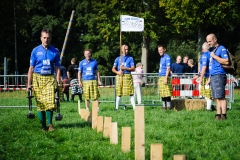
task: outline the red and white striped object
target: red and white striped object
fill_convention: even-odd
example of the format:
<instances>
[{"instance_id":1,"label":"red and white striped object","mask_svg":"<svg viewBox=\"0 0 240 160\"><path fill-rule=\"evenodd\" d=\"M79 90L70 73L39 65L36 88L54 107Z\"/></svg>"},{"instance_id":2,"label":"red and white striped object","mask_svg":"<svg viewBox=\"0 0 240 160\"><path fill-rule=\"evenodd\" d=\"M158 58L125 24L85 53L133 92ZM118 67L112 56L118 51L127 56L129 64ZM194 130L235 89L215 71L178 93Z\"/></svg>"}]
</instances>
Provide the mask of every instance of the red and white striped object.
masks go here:
<instances>
[{"instance_id":1,"label":"red and white striped object","mask_svg":"<svg viewBox=\"0 0 240 160\"><path fill-rule=\"evenodd\" d=\"M198 91L199 86L197 85L199 85L196 81L196 79L193 79L189 78L189 79L177 77L172 77L172 84L173 88L172 92L172 96L192 96L190 97L195 96L193 97L198 96L199 96L199 89Z\"/></svg>"}]
</instances>

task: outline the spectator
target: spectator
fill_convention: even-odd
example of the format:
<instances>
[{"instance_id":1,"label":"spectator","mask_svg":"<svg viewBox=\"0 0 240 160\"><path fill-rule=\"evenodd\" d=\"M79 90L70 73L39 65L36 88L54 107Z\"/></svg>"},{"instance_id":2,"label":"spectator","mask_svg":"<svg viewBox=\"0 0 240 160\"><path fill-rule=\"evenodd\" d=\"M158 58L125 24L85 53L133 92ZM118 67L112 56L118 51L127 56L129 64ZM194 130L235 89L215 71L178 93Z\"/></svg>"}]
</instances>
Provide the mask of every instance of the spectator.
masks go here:
<instances>
[{"instance_id":1,"label":"spectator","mask_svg":"<svg viewBox=\"0 0 240 160\"><path fill-rule=\"evenodd\" d=\"M194 65L194 60L193 59L189 59L188 61L189 71L188 73L198 73L197 67Z\"/></svg>"},{"instance_id":2,"label":"spectator","mask_svg":"<svg viewBox=\"0 0 240 160\"><path fill-rule=\"evenodd\" d=\"M171 61L171 57L166 53L166 49L163 45L159 45L158 48L158 52L161 58L160 59L159 77L158 81L158 85L160 96L162 97L162 101L163 105L162 109L166 109L170 110L171 108L171 102L172 90L172 86L170 74Z\"/></svg>"},{"instance_id":3,"label":"spectator","mask_svg":"<svg viewBox=\"0 0 240 160\"><path fill-rule=\"evenodd\" d=\"M69 81L67 75L67 71L65 67L61 65L60 67L61 75L62 85L63 83L62 89L63 95L62 96L62 100L65 101L64 96L65 93L66 97L66 101L69 102Z\"/></svg>"},{"instance_id":4,"label":"spectator","mask_svg":"<svg viewBox=\"0 0 240 160\"><path fill-rule=\"evenodd\" d=\"M82 87L79 86L78 81L78 65L76 65L76 58L72 58L71 60L71 64L68 68L67 73L68 78L70 82L71 96L71 102L74 102L74 98L76 94L77 95L79 96L79 99L82 103Z\"/></svg>"},{"instance_id":5,"label":"spectator","mask_svg":"<svg viewBox=\"0 0 240 160\"><path fill-rule=\"evenodd\" d=\"M185 73L189 73L190 71L190 67L189 69L188 63L189 57L188 56L184 56L183 61L183 63L185 67Z\"/></svg>"},{"instance_id":6,"label":"spectator","mask_svg":"<svg viewBox=\"0 0 240 160\"><path fill-rule=\"evenodd\" d=\"M40 37L42 44L34 48L31 54L30 61L30 66L28 72L28 80L27 89L29 90L31 87L31 83L32 83L34 90L35 99L37 104L38 116L41 122L43 132L44 131L55 131L52 122L53 112L56 108L55 101L54 102L55 95L55 91L56 85L60 83L60 55L57 49L50 45L51 40L52 36L52 32L48 29L43 29L41 32L41 37ZM46 125L46 116L48 120L48 125ZM55 67L56 78L55 79L54 72Z\"/></svg>"},{"instance_id":7,"label":"spectator","mask_svg":"<svg viewBox=\"0 0 240 160\"><path fill-rule=\"evenodd\" d=\"M185 67L183 63L181 63L182 59L180 55L178 55L176 59L176 62L172 64L171 69L171 71L173 75L177 75L185 73Z\"/></svg>"},{"instance_id":8,"label":"spectator","mask_svg":"<svg viewBox=\"0 0 240 160\"><path fill-rule=\"evenodd\" d=\"M135 71L131 73L134 75L132 75L134 84L134 97L137 97L138 104L141 104L142 102L141 88L143 75L144 71L143 73L143 64L141 63L137 63L136 66Z\"/></svg>"},{"instance_id":9,"label":"spectator","mask_svg":"<svg viewBox=\"0 0 240 160\"><path fill-rule=\"evenodd\" d=\"M201 96L203 96L206 100L207 104L206 109L208 111L212 111L212 104L211 89L208 84L207 86L206 83L206 82L209 77L209 66L210 56L209 47L207 42L204 42L202 46L202 54L200 60L200 75L198 79L199 84L199 88Z\"/></svg>"},{"instance_id":10,"label":"spectator","mask_svg":"<svg viewBox=\"0 0 240 160\"><path fill-rule=\"evenodd\" d=\"M216 101L216 106L217 114L215 115L215 119L218 120L225 120L227 117L227 104L225 96L225 90L226 82L227 76L226 78L226 73L222 67L221 64L228 64L228 56L226 48L223 46L218 44L215 34L208 34L206 38L208 44L211 49L210 50L210 61L209 66L210 76L209 81L206 83L208 84L210 80L210 84L212 93L212 99L213 97Z\"/></svg>"},{"instance_id":11,"label":"spectator","mask_svg":"<svg viewBox=\"0 0 240 160\"><path fill-rule=\"evenodd\" d=\"M98 65L97 61L91 58L91 52L89 49L85 49L84 51L84 55L85 59L80 62L79 65L78 79L79 87L83 87L84 91L85 103L86 109L90 110L89 109L89 106L90 100L98 101L98 99L100 96L98 89L98 85L102 85L101 81L100 80L100 75L98 69Z\"/></svg>"},{"instance_id":12,"label":"spectator","mask_svg":"<svg viewBox=\"0 0 240 160\"><path fill-rule=\"evenodd\" d=\"M115 59L112 69L112 72L116 74L116 95L117 93L116 100L116 106L115 110L117 111L120 103L121 97L122 96L130 96L130 100L133 107L133 111L135 109L135 105L134 92L133 80L132 78L131 71L133 71L135 70L134 61L132 57L128 55L128 46L126 45L122 45L121 50L121 55Z\"/></svg>"}]
</instances>

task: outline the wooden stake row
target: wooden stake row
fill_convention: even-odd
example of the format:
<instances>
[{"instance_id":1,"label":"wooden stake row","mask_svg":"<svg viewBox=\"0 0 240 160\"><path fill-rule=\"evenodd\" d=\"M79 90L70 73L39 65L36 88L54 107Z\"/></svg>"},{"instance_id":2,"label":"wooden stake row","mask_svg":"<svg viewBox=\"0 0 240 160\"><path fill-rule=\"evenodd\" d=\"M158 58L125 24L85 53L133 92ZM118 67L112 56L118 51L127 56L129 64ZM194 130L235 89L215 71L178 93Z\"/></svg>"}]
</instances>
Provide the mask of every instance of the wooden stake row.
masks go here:
<instances>
[{"instance_id":1,"label":"wooden stake row","mask_svg":"<svg viewBox=\"0 0 240 160\"><path fill-rule=\"evenodd\" d=\"M92 112L89 112L89 110L80 108L80 100L78 103L78 111L81 118L89 122L92 122L92 127L93 129L97 129L97 132L103 132L103 137L106 138L110 138L110 144L118 144L118 129L117 122L112 122L112 117L106 117L98 116L98 102L96 101L95 100L92 104ZM144 110L144 106L136 106L134 113L135 141L135 160L144 160L145 158L145 131ZM122 139L121 143L123 152L129 152L130 150L131 138L131 127L122 127ZM150 152L150 159L153 160L162 160L163 158L163 148L162 144L151 144ZM173 159L176 160L186 160L186 155L174 155Z\"/></svg>"}]
</instances>

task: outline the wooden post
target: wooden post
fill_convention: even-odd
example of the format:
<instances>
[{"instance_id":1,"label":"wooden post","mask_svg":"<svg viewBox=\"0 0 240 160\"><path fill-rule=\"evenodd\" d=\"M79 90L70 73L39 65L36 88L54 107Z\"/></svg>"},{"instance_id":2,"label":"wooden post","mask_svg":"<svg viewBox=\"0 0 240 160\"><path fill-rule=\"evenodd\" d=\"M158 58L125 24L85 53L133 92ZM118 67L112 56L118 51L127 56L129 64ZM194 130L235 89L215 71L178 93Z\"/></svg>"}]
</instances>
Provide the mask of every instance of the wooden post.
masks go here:
<instances>
[{"instance_id":1,"label":"wooden post","mask_svg":"<svg viewBox=\"0 0 240 160\"><path fill-rule=\"evenodd\" d=\"M134 113L134 118L135 134L135 160L145 160L145 133L144 110L144 106L136 106Z\"/></svg>"},{"instance_id":2,"label":"wooden post","mask_svg":"<svg viewBox=\"0 0 240 160\"><path fill-rule=\"evenodd\" d=\"M92 122L92 112L90 112L90 111L86 109L86 121L88 122Z\"/></svg>"},{"instance_id":3,"label":"wooden post","mask_svg":"<svg viewBox=\"0 0 240 160\"><path fill-rule=\"evenodd\" d=\"M98 116L97 123L97 132L102 132L103 130L103 116Z\"/></svg>"},{"instance_id":4,"label":"wooden post","mask_svg":"<svg viewBox=\"0 0 240 160\"><path fill-rule=\"evenodd\" d=\"M173 159L176 160L186 160L186 155L174 155Z\"/></svg>"},{"instance_id":5,"label":"wooden post","mask_svg":"<svg viewBox=\"0 0 240 160\"><path fill-rule=\"evenodd\" d=\"M93 101L92 104L92 129L93 129L97 128L97 124L98 114L98 101Z\"/></svg>"},{"instance_id":6,"label":"wooden post","mask_svg":"<svg viewBox=\"0 0 240 160\"><path fill-rule=\"evenodd\" d=\"M151 156L150 160L163 160L163 149L162 144L151 144L151 149L150 147L151 152L150 153L150 158Z\"/></svg>"},{"instance_id":7,"label":"wooden post","mask_svg":"<svg viewBox=\"0 0 240 160\"><path fill-rule=\"evenodd\" d=\"M86 109L81 109L80 107L80 114L81 118L85 120Z\"/></svg>"},{"instance_id":8,"label":"wooden post","mask_svg":"<svg viewBox=\"0 0 240 160\"><path fill-rule=\"evenodd\" d=\"M80 100L78 100L78 112L81 117L81 109L80 104Z\"/></svg>"},{"instance_id":9,"label":"wooden post","mask_svg":"<svg viewBox=\"0 0 240 160\"><path fill-rule=\"evenodd\" d=\"M111 127L112 117L104 117L104 124L103 137L107 138L111 137L110 136Z\"/></svg>"},{"instance_id":10,"label":"wooden post","mask_svg":"<svg viewBox=\"0 0 240 160\"><path fill-rule=\"evenodd\" d=\"M117 122L112 122L111 125L110 140L110 144L118 144L118 131Z\"/></svg>"},{"instance_id":11,"label":"wooden post","mask_svg":"<svg viewBox=\"0 0 240 160\"><path fill-rule=\"evenodd\" d=\"M130 151L131 137L131 127L122 127L122 151L125 152L129 152Z\"/></svg>"}]
</instances>

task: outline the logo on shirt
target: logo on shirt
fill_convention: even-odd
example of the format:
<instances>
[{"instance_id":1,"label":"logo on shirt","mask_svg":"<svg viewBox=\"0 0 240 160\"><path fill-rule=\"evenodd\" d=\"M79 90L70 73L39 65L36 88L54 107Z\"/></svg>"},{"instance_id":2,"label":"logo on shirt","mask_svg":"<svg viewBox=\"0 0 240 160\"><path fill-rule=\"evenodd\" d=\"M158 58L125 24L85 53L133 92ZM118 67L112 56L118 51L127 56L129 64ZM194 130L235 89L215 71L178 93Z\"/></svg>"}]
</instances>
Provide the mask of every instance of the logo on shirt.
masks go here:
<instances>
[{"instance_id":1,"label":"logo on shirt","mask_svg":"<svg viewBox=\"0 0 240 160\"><path fill-rule=\"evenodd\" d=\"M37 55L43 55L43 53L41 52L37 52Z\"/></svg>"},{"instance_id":2,"label":"logo on shirt","mask_svg":"<svg viewBox=\"0 0 240 160\"><path fill-rule=\"evenodd\" d=\"M43 60L43 65L50 65L50 60L48 58L47 60Z\"/></svg>"}]
</instances>

